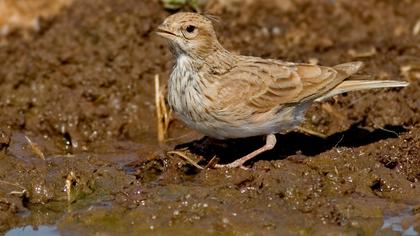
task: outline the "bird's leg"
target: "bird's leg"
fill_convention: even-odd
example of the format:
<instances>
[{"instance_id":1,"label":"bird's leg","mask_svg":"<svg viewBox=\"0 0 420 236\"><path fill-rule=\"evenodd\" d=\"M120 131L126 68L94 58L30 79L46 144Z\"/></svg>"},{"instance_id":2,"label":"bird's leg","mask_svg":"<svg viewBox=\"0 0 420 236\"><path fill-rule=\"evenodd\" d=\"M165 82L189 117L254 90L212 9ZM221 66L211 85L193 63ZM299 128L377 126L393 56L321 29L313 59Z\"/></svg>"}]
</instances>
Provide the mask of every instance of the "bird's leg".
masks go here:
<instances>
[{"instance_id":1,"label":"bird's leg","mask_svg":"<svg viewBox=\"0 0 420 236\"><path fill-rule=\"evenodd\" d=\"M217 164L213 167L220 168L230 168L243 167L243 164L247 161L262 153L267 151L273 149L276 143L276 138L274 134L268 134L266 138L266 144L262 147L245 156L234 161L228 164L222 164L224 165Z\"/></svg>"}]
</instances>

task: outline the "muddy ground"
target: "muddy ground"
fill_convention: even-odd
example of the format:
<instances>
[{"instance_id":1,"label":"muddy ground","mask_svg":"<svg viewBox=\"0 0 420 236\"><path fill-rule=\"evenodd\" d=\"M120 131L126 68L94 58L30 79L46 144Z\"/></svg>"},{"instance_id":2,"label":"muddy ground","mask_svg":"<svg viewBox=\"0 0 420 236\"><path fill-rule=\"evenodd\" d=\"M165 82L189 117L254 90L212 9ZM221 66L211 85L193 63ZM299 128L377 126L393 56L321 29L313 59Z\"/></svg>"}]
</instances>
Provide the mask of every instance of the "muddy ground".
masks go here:
<instances>
[{"instance_id":1,"label":"muddy ground","mask_svg":"<svg viewBox=\"0 0 420 236\"><path fill-rule=\"evenodd\" d=\"M361 74L376 79L406 80L412 84L406 88L356 92L338 96L335 100L311 107L304 126L327 135L325 139L296 132L277 136L278 144L274 150L247 164L250 169L212 169L198 170L178 157L165 154L175 148L184 148L203 165L215 155L224 164L262 145L264 141L262 137L239 140L218 141L202 138L175 120L168 131L171 141L161 144L157 143L153 77L157 74L165 84L173 61L165 42L152 32L170 13L157 1L76 0L70 7L60 12L56 17L40 21L40 30L28 33L13 32L4 38L0 47L0 232L5 233L14 228L31 225L35 227L51 226L57 235L163 235L168 234L191 235L400 235L418 235L420 225L420 0L375 0L341 1L321 0L208 1L201 10L221 17L217 29L220 40L225 47L237 53L287 60L332 65L354 60L362 60L367 64Z\"/></svg>"}]
</instances>

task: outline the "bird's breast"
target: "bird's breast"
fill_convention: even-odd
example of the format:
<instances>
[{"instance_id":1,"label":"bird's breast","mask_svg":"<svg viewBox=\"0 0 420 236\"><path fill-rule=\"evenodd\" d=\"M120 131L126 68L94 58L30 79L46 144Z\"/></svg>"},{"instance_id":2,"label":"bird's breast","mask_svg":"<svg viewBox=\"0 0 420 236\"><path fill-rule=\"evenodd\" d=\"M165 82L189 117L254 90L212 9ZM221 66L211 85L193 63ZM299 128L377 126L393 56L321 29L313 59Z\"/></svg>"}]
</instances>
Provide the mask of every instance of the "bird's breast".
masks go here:
<instances>
[{"instance_id":1,"label":"bird's breast","mask_svg":"<svg viewBox=\"0 0 420 236\"><path fill-rule=\"evenodd\" d=\"M203 98L203 91L198 82L201 78L199 73L181 66L177 65L174 69L171 75L168 85L168 102L171 108L177 116L189 125L201 121L206 118L203 113L206 108L206 103Z\"/></svg>"}]
</instances>

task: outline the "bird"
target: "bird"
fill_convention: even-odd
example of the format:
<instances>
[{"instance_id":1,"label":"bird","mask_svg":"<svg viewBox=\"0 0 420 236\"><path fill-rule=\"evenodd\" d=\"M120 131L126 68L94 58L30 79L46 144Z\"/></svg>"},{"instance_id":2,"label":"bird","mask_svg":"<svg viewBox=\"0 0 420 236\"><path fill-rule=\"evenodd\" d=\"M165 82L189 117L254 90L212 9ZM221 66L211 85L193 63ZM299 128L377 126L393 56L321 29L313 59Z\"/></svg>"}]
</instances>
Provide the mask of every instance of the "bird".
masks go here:
<instances>
[{"instance_id":1,"label":"bird","mask_svg":"<svg viewBox=\"0 0 420 236\"><path fill-rule=\"evenodd\" d=\"M220 140L258 136L266 136L265 145L254 151L228 164L216 164L220 168L231 168L244 167L244 163L258 155L274 148L277 133L286 133L296 128L304 119L305 110L312 104L346 92L369 89L400 87L406 87L409 83L403 81L383 80L359 80L350 78L363 67L363 63L358 61L345 63L330 67L310 64L289 62L275 59L268 59L231 53L220 44L215 31L212 18L202 14L190 12L180 12L168 16L157 28L156 33L167 40L172 54L175 60L168 82L167 102L177 117L188 126L209 137Z\"/></svg>"}]
</instances>

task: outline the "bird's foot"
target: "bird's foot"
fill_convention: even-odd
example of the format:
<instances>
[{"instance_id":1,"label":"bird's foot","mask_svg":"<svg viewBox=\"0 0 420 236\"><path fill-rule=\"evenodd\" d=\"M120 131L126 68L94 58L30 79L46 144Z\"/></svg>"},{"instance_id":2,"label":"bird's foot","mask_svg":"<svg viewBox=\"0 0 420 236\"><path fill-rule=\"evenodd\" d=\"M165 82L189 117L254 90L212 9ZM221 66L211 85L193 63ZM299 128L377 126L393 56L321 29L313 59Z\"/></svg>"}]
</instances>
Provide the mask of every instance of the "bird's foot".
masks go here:
<instances>
[{"instance_id":1,"label":"bird's foot","mask_svg":"<svg viewBox=\"0 0 420 236\"><path fill-rule=\"evenodd\" d=\"M212 167L217 168L237 168L239 167L246 170L248 168L244 166L244 163L249 160L260 154L269 150L273 149L276 143L276 138L274 134L268 134L266 138L266 144L262 147L245 156L227 164L216 164Z\"/></svg>"}]
</instances>

